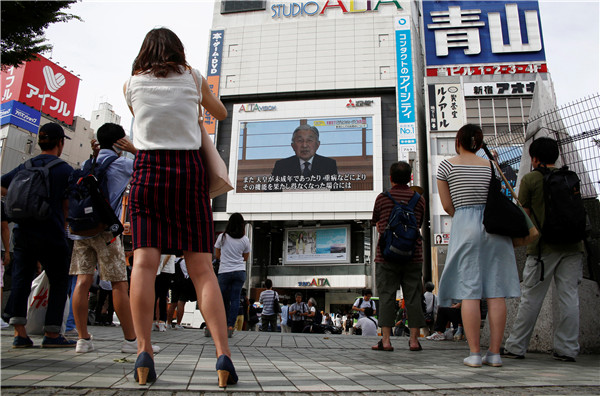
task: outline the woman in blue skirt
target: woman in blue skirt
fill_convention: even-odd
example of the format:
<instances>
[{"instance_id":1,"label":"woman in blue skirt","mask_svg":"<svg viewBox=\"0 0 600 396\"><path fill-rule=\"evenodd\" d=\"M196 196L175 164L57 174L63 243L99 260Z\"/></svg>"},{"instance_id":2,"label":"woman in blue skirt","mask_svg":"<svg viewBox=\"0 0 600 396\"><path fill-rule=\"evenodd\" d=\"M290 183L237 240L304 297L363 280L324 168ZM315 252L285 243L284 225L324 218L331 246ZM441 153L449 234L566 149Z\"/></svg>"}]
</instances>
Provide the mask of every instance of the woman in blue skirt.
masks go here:
<instances>
[{"instance_id":1,"label":"woman in blue skirt","mask_svg":"<svg viewBox=\"0 0 600 396\"><path fill-rule=\"evenodd\" d=\"M452 218L452 227L445 266L440 282L439 295L439 306L450 306L452 302L462 301L462 315L463 325L470 348L470 356L464 359L464 364L473 367L479 367L483 364L494 366L502 366L499 351L504 331L506 319L506 309L505 298L520 296L520 288L513 246L511 238L485 232L483 224L483 216L491 175L490 162L476 155L483 143L483 133L479 126L467 124L458 131L455 145L458 156L442 161L438 169L437 182L441 202L444 209ZM482 359L480 349L480 302L483 298L487 300L490 331L490 345L486 354Z\"/></svg>"},{"instance_id":2,"label":"woman in blue skirt","mask_svg":"<svg viewBox=\"0 0 600 396\"><path fill-rule=\"evenodd\" d=\"M225 107L211 92L207 82L197 70L191 68L186 61L183 44L170 29L156 28L147 34L132 67L132 75L124 86L126 100L134 116L134 144L138 151L135 159L130 194L131 227L134 261L131 279L131 307L135 330L138 340L138 356L135 366L134 378L141 384L155 380L156 376L150 340L153 314L154 284L161 254L175 254L183 252L190 277L195 287L199 306L213 337L218 358L217 367L220 387L237 382L237 375L230 359L225 312L218 283L212 267L212 253L214 242L213 220L208 189L207 175L201 159L200 149L202 142L201 126L198 122L202 104L218 121L228 116Z\"/></svg>"}]
</instances>

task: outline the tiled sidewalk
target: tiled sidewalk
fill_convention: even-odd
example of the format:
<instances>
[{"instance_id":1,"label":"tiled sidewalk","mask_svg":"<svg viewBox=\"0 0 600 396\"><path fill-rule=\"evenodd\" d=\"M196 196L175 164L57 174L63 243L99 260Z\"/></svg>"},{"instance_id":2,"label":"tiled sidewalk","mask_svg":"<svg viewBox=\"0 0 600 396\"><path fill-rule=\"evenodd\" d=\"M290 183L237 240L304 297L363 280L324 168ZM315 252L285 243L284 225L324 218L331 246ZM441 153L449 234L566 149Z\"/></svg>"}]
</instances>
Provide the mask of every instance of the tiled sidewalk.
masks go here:
<instances>
[{"instance_id":1,"label":"tiled sidewalk","mask_svg":"<svg viewBox=\"0 0 600 396\"><path fill-rule=\"evenodd\" d=\"M556 393L566 389L577 390L576 394L600 394L600 357L596 355L580 355L575 363L557 362L548 354L531 353L523 360L504 359L504 367L468 368L461 361L469 352L465 342L421 340L424 350L420 352L408 352L407 338L393 338L395 352L370 351L378 338L342 335L290 335L250 332L239 332L230 339L233 358L239 377L238 385L228 387L227 391L255 393L266 392L288 393L353 392L368 394L375 392L422 394L422 391L444 394L523 394L531 394L532 387L541 394ZM68 394L84 394L87 389L103 389L102 394L141 394L127 391L150 389L144 394L195 394L219 391L215 369L215 349L211 338L204 337L202 331L191 329L153 333L153 341L162 348L155 358L158 380L145 388L133 381L134 354L120 354L122 334L118 327L90 327L96 350L86 354L76 354L73 349L12 349L12 330L3 330L1 338L1 378L2 394L17 394L19 390L46 390L43 394L52 394L53 389L69 390ZM41 344L41 337L32 337L36 345Z\"/></svg>"}]
</instances>

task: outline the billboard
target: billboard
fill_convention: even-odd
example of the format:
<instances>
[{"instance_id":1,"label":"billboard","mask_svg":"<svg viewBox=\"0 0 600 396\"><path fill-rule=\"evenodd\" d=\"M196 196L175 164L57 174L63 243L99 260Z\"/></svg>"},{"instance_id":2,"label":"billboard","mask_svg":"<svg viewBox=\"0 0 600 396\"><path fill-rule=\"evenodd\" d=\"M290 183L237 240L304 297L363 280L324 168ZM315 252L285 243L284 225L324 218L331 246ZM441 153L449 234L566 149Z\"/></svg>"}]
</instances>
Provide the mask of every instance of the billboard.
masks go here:
<instances>
[{"instance_id":1,"label":"billboard","mask_svg":"<svg viewBox=\"0 0 600 396\"><path fill-rule=\"evenodd\" d=\"M211 30L211 36L209 52L209 60L207 70L207 82L212 93L218 98L219 96L219 91L223 50L224 30ZM216 129L216 124L217 120L205 109L203 109L203 122L208 133L214 136Z\"/></svg>"},{"instance_id":2,"label":"billboard","mask_svg":"<svg viewBox=\"0 0 600 396\"><path fill-rule=\"evenodd\" d=\"M479 67L458 67L456 73L471 74L504 74L545 72L546 68L538 1L517 1L513 2L499 1L423 1L423 9L426 61L426 66L461 65L483 65ZM439 68L426 71L428 76L454 74L452 69Z\"/></svg>"},{"instance_id":3,"label":"billboard","mask_svg":"<svg viewBox=\"0 0 600 396\"><path fill-rule=\"evenodd\" d=\"M79 78L39 54L36 59L25 63L18 68L11 67L1 73L2 89L2 98L0 102L4 103L12 100L16 100L52 117L71 125L73 121L73 115L75 107L79 83Z\"/></svg>"},{"instance_id":4,"label":"billboard","mask_svg":"<svg viewBox=\"0 0 600 396\"><path fill-rule=\"evenodd\" d=\"M7 102L1 104L1 125L10 124L14 125L34 134L38 133L41 117L41 113L23 104L14 100Z\"/></svg>"},{"instance_id":5,"label":"billboard","mask_svg":"<svg viewBox=\"0 0 600 396\"><path fill-rule=\"evenodd\" d=\"M349 226L331 227L301 228L288 229L285 231L283 264L304 264L327 263L335 263L346 264L350 262L350 244L349 240L350 230Z\"/></svg>"},{"instance_id":6,"label":"billboard","mask_svg":"<svg viewBox=\"0 0 600 396\"><path fill-rule=\"evenodd\" d=\"M374 131L374 115L367 113L373 111L375 107L373 99L358 99L351 98L342 100L320 101L324 106L338 102L336 115L328 115L322 111L320 116L318 111L303 112L300 105L295 112L298 116L278 118L279 110L298 105L298 102L260 103L238 104L234 105L234 112L241 118L238 123L239 137L237 155L236 193L289 192L318 191L373 191L374 187L373 135ZM261 113L260 119L248 119L244 116Z\"/></svg>"}]
</instances>

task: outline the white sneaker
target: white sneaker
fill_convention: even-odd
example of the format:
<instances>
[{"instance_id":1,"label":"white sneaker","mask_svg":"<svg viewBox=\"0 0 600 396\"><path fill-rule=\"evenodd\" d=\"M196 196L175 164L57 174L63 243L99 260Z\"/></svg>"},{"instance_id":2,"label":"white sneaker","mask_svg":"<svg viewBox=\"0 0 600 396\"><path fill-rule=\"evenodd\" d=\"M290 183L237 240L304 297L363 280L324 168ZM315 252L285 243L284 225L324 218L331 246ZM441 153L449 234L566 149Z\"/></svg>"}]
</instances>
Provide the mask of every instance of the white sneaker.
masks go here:
<instances>
[{"instance_id":1,"label":"white sneaker","mask_svg":"<svg viewBox=\"0 0 600 396\"><path fill-rule=\"evenodd\" d=\"M482 359L482 363L491 366L496 367L500 367L502 366L502 362L500 354L494 354L488 351L483 357Z\"/></svg>"},{"instance_id":2,"label":"white sneaker","mask_svg":"<svg viewBox=\"0 0 600 396\"><path fill-rule=\"evenodd\" d=\"M182 330L186 329L182 326L183 325L177 324L173 327L175 331L176 330Z\"/></svg>"},{"instance_id":3,"label":"white sneaker","mask_svg":"<svg viewBox=\"0 0 600 396\"><path fill-rule=\"evenodd\" d=\"M465 358L463 361L466 366L473 367L481 367L482 365L482 358L480 353L471 353L469 357Z\"/></svg>"},{"instance_id":4,"label":"white sneaker","mask_svg":"<svg viewBox=\"0 0 600 396\"><path fill-rule=\"evenodd\" d=\"M1 318L0 319L0 327L1 329L8 328L10 325L7 323Z\"/></svg>"},{"instance_id":5,"label":"white sneaker","mask_svg":"<svg viewBox=\"0 0 600 396\"><path fill-rule=\"evenodd\" d=\"M162 323L158 323L158 331L161 332L166 332L167 328L166 323L160 322Z\"/></svg>"},{"instance_id":6,"label":"white sneaker","mask_svg":"<svg viewBox=\"0 0 600 396\"><path fill-rule=\"evenodd\" d=\"M452 328L448 328L448 330L447 328L444 334L446 340L453 340L454 333L454 329Z\"/></svg>"},{"instance_id":7,"label":"white sneaker","mask_svg":"<svg viewBox=\"0 0 600 396\"><path fill-rule=\"evenodd\" d=\"M87 353L92 351L95 349L92 341L93 337L90 333L90 338L86 340L86 339L81 338L77 340L75 351L77 353Z\"/></svg>"},{"instance_id":8,"label":"white sneaker","mask_svg":"<svg viewBox=\"0 0 600 396\"><path fill-rule=\"evenodd\" d=\"M137 344L137 339L132 341L124 340L122 344L121 351L123 353L137 353L138 349ZM160 351L160 347L156 345L152 345L152 349L154 353L158 353Z\"/></svg>"},{"instance_id":9,"label":"white sneaker","mask_svg":"<svg viewBox=\"0 0 600 396\"><path fill-rule=\"evenodd\" d=\"M152 331L157 331L159 330L159 326L158 323L154 322L152 325Z\"/></svg>"},{"instance_id":10,"label":"white sneaker","mask_svg":"<svg viewBox=\"0 0 600 396\"><path fill-rule=\"evenodd\" d=\"M431 340L438 341L446 340L446 336L444 334L436 332L433 332L435 333L431 335L426 337L427 340Z\"/></svg>"},{"instance_id":11,"label":"white sneaker","mask_svg":"<svg viewBox=\"0 0 600 396\"><path fill-rule=\"evenodd\" d=\"M455 334L454 335L454 341L460 341L464 339L465 338L463 330L463 328L459 326Z\"/></svg>"}]
</instances>

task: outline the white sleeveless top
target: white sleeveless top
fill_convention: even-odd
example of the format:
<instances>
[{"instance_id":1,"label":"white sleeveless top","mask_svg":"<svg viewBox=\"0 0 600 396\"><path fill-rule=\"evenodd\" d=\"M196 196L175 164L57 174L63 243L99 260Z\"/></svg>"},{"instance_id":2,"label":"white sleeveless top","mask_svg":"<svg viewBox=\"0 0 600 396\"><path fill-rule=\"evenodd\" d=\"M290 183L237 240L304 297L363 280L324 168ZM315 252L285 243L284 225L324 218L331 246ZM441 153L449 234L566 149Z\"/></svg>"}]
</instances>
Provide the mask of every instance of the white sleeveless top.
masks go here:
<instances>
[{"instance_id":1,"label":"white sleeveless top","mask_svg":"<svg viewBox=\"0 0 600 396\"><path fill-rule=\"evenodd\" d=\"M133 145L140 150L198 150L201 145L201 132L198 124L199 110L199 103L202 99L189 69L182 74L174 73L169 73L167 77L161 78L147 74L133 75L127 82L125 95L127 103L133 110L135 116L133 130ZM193 69L200 85L202 80L198 70Z\"/></svg>"}]
</instances>

